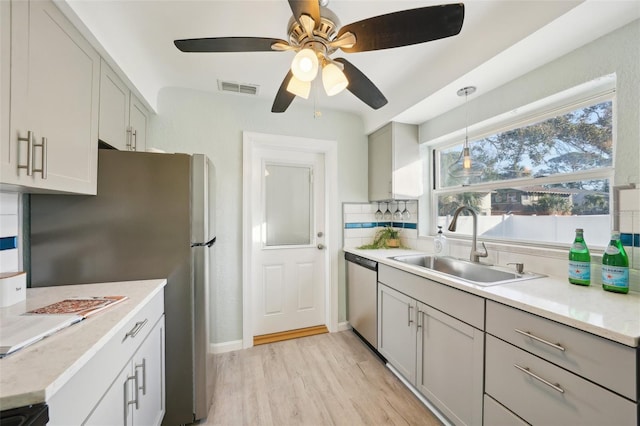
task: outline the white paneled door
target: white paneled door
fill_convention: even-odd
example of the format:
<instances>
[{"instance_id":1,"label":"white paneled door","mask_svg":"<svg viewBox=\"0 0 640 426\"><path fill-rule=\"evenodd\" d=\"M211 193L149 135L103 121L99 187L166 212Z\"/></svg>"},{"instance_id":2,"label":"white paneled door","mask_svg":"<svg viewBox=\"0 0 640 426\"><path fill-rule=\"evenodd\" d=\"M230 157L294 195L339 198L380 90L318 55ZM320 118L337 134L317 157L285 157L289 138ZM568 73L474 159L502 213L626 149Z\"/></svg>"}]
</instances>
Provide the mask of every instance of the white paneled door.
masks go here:
<instances>
[{"instance_id":1,"label":"white paneled door","mask_svg":"<svg viewBox=\"0 0 640 426\"><path fill-rule=\"evenodd\" d=\"M262 335L325 324L325 265L326 257L324 241L325 208L324 189L324 154L318 153L262 148L255 153L252 170L260 172L254 180L252 195L253 215L252 282L253 316L253 335Z\"/></svg>"}]
</instances>

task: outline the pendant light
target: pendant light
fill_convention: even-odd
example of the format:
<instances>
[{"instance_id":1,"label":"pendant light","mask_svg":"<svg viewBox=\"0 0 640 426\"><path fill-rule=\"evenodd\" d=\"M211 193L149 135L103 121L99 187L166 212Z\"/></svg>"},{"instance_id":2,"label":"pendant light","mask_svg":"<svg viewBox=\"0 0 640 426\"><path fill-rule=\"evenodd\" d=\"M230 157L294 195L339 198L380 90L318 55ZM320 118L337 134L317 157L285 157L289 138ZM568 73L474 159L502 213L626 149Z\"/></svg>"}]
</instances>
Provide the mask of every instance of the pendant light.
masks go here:
<instances>
[{"instance_id":1,"label":"pendant light","mask_svg":"<svg viewBox=\"0 0 640 426\"><path fill-rule=\"evenodd\" d=\"M467 97L475 92L477 88L474 86L468 86L462 88L457 91L457 96L465 96L465 111L466 115L465 122L465 138L461 154L457 161L449 167L448 171L450 176L457 178L479 177L484 173L485 165L479 162L472 160L468 136L468 114Z\"/></svg>"}]
</instances>

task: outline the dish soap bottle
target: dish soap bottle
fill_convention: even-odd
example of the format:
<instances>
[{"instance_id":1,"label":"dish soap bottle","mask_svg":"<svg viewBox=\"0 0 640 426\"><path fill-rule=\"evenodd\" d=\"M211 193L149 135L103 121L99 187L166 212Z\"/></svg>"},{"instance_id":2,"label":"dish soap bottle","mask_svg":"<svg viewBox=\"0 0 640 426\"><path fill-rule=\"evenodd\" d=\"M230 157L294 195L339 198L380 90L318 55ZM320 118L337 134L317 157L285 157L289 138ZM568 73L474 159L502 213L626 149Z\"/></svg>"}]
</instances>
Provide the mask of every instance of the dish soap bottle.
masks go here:
<instances>
[{"instance_id":1,"label":"dish soap bottle","mask_svg":"<svg viewBox=\"0 0 640 426\"><path fill-rule=\"evenodd\" d=\"M629 289L629 263L628 258L620 239L620 231L612 231L610 242L603 255L602 260L602 285L604 290L621 293L628 293Z\"/></svg>"},{"instance_id":2,"label":"dish soap bottle","mask_svg":"<svg viewBox=\"0 0 640 426\"><path fill-rule=\"evenodd\" d=\"M575 239L569 251L568 279L570 283L579 285L590 286L590 254L583 236L583 229L579 228L576 231Z\"/></svg>"},{"instance_id":3,"label":"dish soap bottle","mask_svg":"<svg viewBox=\"0 0 640 426\"><path fill-rule=\"evenodd\" d=\"M447 240L445 236L443 235L442 230L442 226L438 226L438 232L435 238L434 239L434 251L436 255L445 256L447 255Z\"/></svg>"}]
</instances>

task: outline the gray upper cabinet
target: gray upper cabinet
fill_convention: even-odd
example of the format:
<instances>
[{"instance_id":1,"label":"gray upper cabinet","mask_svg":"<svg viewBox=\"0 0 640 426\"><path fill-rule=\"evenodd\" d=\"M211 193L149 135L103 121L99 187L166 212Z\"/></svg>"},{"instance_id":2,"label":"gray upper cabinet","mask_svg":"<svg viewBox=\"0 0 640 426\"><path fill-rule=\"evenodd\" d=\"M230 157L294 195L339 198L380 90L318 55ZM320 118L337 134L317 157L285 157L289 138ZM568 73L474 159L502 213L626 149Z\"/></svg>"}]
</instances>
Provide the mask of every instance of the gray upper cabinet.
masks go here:
<instances>
[{"instance_id":1,"label":"gray upper cabinet","mask_svg":"<svg viewBox=\"0 0 640 426\"><path fill-rule=\"evenodd\" d=\"M103 59L101 67L100 92L99 139L113 147L119 150L144 151L146 147L146 139L149 113L142 103L136 98L127 86L108 65Z\"/></svg>"},{"instance_id":2,"label":"gray upper cabinet","mask_svg":"<svg viewBox=\"0 0 640 426\"><path fill-rule=\"evenodd\" d=\"M368 136L368 144L369 200L374 201L396 199L415 199L422 195L423 190L421 161L419 156L418 127L414 125L392 122Z\"/></svg>"},{"instance_id":3,"label":"gray upper cabinet","mask_svg":"<svg viewBox=\"0 0 640 426\"><path fill-rule=\"evenodd\" d=\"M51 1L13 1L9 4L2 2L2 101L0 153L1 188L33 192L62 192L95 194L97 186L97 156L100 56ZM7 81L6 70L11 73Z\"/></svg>"}]
</instances>

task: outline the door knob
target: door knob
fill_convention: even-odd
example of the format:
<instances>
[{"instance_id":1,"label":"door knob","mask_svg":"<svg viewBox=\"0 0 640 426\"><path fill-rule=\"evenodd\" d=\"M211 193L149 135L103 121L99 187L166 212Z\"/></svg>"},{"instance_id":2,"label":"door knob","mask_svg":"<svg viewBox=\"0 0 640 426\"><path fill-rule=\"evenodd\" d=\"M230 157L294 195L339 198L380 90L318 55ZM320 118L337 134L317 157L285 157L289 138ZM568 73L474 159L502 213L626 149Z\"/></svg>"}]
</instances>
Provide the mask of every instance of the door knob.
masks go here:
<instances>
[{"instance_id":1,"label":"door knob","mask_svg":"<svg viewBox=\"0 0 640 426\"><path fill-rule=\"evenodd\" d=\"M317 245L317 247L319 250L323 250L327 247L325 245L320 243L320 244Z\"/></svg>"}]
</instances>

